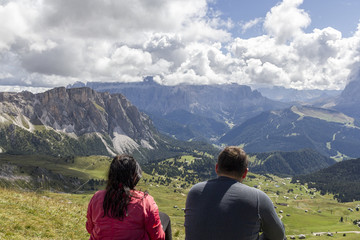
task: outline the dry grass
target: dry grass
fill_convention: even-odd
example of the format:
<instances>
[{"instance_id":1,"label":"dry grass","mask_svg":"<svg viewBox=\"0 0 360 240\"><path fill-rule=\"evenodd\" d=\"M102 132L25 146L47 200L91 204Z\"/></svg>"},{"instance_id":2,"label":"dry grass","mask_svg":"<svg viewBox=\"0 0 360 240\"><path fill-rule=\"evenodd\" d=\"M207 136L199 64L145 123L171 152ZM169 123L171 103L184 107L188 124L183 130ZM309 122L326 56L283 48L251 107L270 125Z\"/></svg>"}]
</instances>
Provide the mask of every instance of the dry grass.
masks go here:
<instances>
[{"instance_id":1,"label":"dry grass","mask_svg":"<svg viewBox=\"0 0 360 240\"><path fill-rule=\"evenodd\" d=\"M86 207L91 195L77 195L63 194L45 193L45 194L30 192L22 192L14 190L1 189L0 204L0 239L87 239L88 235L85 229L86 213Z\"/></svg>"}]
</instances>

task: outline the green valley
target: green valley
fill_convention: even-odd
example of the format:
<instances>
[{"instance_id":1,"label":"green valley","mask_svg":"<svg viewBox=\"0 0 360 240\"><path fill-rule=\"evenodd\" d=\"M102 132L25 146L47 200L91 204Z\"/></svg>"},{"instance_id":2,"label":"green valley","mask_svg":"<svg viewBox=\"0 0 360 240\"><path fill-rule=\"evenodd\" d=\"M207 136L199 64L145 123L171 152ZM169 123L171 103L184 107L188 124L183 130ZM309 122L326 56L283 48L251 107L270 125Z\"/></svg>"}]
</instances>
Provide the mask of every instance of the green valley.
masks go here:
<instances>
[{"instance_id":1,"label":"green valley","mask_svg":"<svg viewBox=\"0 0 360 240\"><path fill-rule=\"evenodd\" d=\"M88 235L85 228L87 203L95 191L104 187L104 181L110 158L100 156L78 157L60 160L56 158L49 159L32 156L19 156L1 155L1 172L0 180L2 193L0 197L0 223L2 227L0 231L0 239L87 239ZM356 210L360 202L339 203L332 194L321 194L318 190L309 188L297 182L291 183L291 178L281 178L274 175L259 175L250 173L244 183L250 186L258 188L267 193L274 203L278 213L285 225L288 238L293 235L298 239L299 234L305 234L307 239L328 239L327 233L331 232L334 239L358 239L360 235L356 233L360 230L353 222L360 219L360 212ZM143 191L147 191L155 198L160 210L170 215L174 239L184 239L184 208L187 193L193 183L205 179L205 175L196 174L196 163L201 158L189 155L167 159L156 164L150 163L142 168L146 171L152 169L150 174L145 172L137 188ZM72 185L74 194L48 191L56 189L56 180L46 181L47 177L53 177L60 173L66 179L71 176L79 179L78 185ZM34 178L40 185L31 185L31 181L26 177L34 163L38 163L38 168L45 169L52 173L42 178ZM186 171L186 175L171 175L169 169L177 169L181 172ZM12 178L6 176L5 165L13 171ZM27 186L38 187L38 191L28 191ZM210 168L214 164L209 162L208 171L211 175ZM186 176L194 176L191 180Z\"/></svg>"}]
</instances>

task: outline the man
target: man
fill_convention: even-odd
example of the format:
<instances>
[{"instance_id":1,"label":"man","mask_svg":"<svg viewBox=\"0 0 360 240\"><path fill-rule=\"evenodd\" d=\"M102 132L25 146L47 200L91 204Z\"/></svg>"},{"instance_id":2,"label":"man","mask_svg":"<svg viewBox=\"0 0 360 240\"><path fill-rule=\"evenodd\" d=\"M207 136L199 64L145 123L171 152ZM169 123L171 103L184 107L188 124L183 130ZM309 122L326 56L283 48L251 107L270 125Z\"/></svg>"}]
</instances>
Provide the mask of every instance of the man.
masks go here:
<instances>
[{"instance_id":1,"label":"man","mask_svg":"<svg viewBox=\"0 0 360 240\"><path fill-rule=\"evenodd\" d=\"M187 240L228 240L253 240L257 239L282 240L286 238L283 224L276 214L273 204L268 196L260 190L241 184L248 172L246 154L241 148L233 146L228 146L218 155L218 161L215 168L218 178L196 184L190 190L187 197L185 213L185 231ZM260 231L264 232L260 237Z\"/></svg>"}]
</instances>

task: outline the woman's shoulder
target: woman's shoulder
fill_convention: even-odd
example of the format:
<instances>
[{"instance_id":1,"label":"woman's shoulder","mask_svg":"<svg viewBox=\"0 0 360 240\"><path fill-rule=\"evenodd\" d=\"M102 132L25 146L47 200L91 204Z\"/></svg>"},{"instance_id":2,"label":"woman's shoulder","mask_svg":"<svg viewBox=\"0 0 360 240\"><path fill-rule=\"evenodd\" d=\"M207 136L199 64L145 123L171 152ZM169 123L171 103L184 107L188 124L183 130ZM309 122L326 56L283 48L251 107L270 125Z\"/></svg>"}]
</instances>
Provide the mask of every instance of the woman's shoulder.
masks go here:
<instances>
[{"instance_id":1,"label":"woman's shoulder","mask_svg":"<svg viewBox=\"0 0 360 240\"><path fill-rule=\"evenodd\" d=\"M97 195L95 196L102 195L106 194L106 190L100 190L96 192L95 192L94 196Z\"/></svg>"},{"instance_id":2,"label":"woman's shoulder","mask_svg":"<svg viewBox=\"0 0 360 240\"><path fill-rule=\"evenodd\" d=\"M145 198L150 197L148 196L152 197L146 192L145 192L137 190L132 190L132 192L131 192L133 197L142 199Z\"/></svg>"},{"instance_id":3,"label":"woman's shoulder","mask_svg":"<svg viewBox=\"0 0 360 240\"><path fill-rule=\"evenodd\" d=\"M135 190L132 192L132 196L133 196L131 201L134 203L137 202L141 202L141 204L150 205L154 204L155 202L154 198L149 194L150 193Z\"/></svg>"},{"instance_id":4,"label":"woman's shoulder","mask_svg":"<svg viewBox=\"0 0 360 240\"><path fill-rule=\"evenodd\" d=\"M96 192L95 193L92 198L95 199L99 198L103 198L105 196L106 192L106 190L100 190Z\"/></svg>"}]
</instances>

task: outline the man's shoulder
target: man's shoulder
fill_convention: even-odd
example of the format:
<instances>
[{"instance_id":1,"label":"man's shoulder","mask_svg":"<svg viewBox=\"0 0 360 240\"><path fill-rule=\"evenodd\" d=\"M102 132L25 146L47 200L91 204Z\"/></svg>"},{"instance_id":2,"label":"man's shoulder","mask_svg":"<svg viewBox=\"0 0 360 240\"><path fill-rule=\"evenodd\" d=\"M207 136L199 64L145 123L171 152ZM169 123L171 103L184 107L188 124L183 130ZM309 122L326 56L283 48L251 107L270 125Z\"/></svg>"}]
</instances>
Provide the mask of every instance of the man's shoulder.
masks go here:
<instances>
[{"instance_id":1,"label":"man's shoulder","mask_svg":"<svg viewBox=\"0 0 360 240\"><path fill-rule=\"evenodd\" d=\"M212 179L205 181L197 183L191 187L190 191L189 191L188 195L194 194L202 192L205 188L208 188L209 190L209 186L214 186L213 184L216 183L217 179L215 178L213 179ZM210 187L211 190L212 187Z\"/></svg>"},{"instance_id":2,"label":"man's shoulder","mask_svg":"<svg viewBox=\"0 0 360 240\"><path fill-rule=\"evenodd\" d=\"M212 180L207 180L209 181L205 181L197 183L191 187L190 191L194 191L199 189L203 189L208 182Z\"/></svg>"},{"instance_id":3,"label":"man's shoulder","mask_svg":"<svg viewBox=\"0 0 360 240\"><path fill-rule=\"evenodd\" d=\"M216 188L220 186L224 186L221 184L232 186L232 188L236 188L244 190L250 193L256 194L262 196L267 197L266 193L258 189L239 182L230 178L224 177L219 177L221 178L216 178L201 182L197 183L191 187L189 193L194 192L202 191L206 186L210 188L211 190L212 186Z\"/></svg>"},{"instance_id":4,"label":"man's shoulder","mask_svg":"<svg viewBox=\"0 0 360 240\"><path fill-rule=\"evenodd\" d=\"M241 183L238 183L242 185L240 186L245 189L246 189L246 191L250 193L250 192L257 195L261 198L268 198L267 194L261 190L254 187L249 186Z\"/></svg>"}]
</instances>

